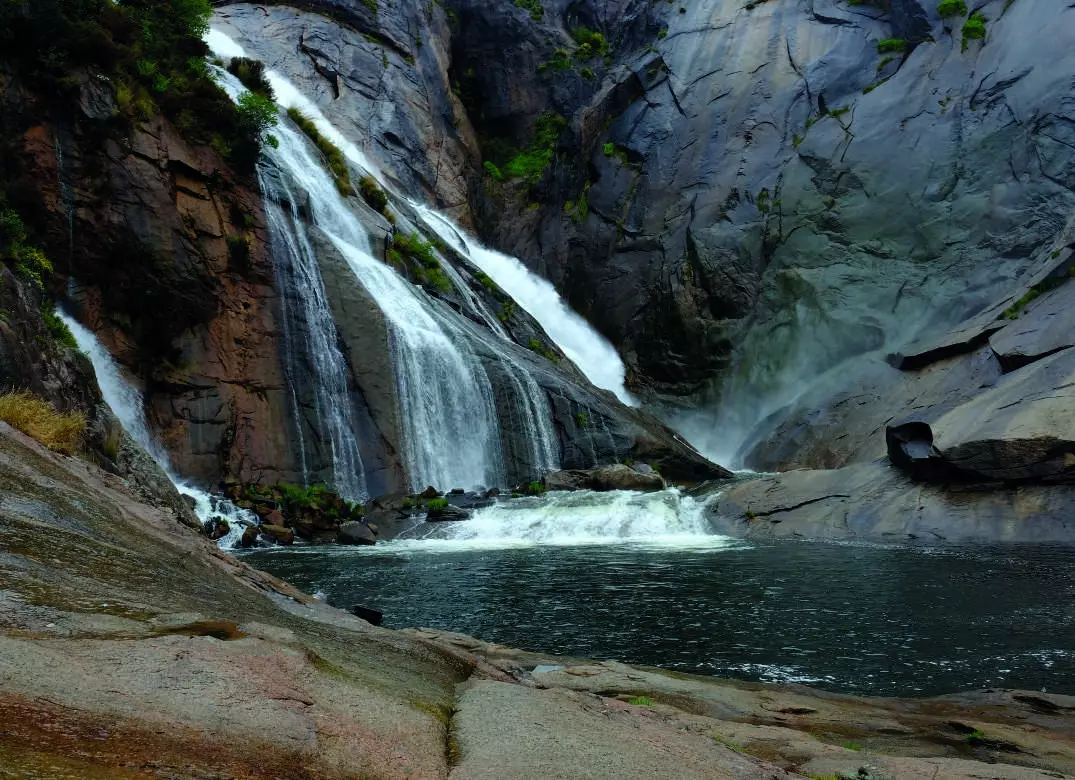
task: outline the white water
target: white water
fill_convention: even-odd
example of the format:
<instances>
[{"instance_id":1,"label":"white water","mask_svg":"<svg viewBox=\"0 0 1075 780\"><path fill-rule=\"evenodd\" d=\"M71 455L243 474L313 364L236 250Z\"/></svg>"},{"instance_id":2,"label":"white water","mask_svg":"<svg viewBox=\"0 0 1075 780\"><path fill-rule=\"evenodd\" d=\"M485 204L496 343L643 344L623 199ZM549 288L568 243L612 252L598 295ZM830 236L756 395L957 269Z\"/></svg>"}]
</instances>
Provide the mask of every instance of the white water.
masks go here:
<instances>
[{"instance_id":1,"label":"white water","mask_svg":"<svg viewBox=\"0 0 1075 780\"><path fill-rule=\"evenodd\" d=\"M279 139L276 149L267 144L264 151L271 164L308 195L312 223L324 234L347 263L354 276L381 309L387 323L396 384L404 461L413 490L433 485L443 489L460 487L470 489L504 484L503 458L493 390L480 360L464 340L454 341L430 312L431 303L422 292L372 255L368 233L338 192L306 137L284 118L273 133ZM222 56L238 56L242 50L221 33L213 30L207 39L214 52ZM295 101L302 96L275 72L265 73L279 99ZM331 140L343 140L308 100L299 106ZM221 71L219 79L234 99L241 88L235 79ZM340 145L356 164L369 165L353 145ZM276 228L288 227L277 221Z\"/></svg>"},{"instance_id":2,"label":"white water","mask_svg":"<svg viewBox=\"0 0 1075 780\"><path fill-rule=\"evenodd\" d=\"M633 546L682 549L720 549L738 544L734 539L713 534L705 515L705 502L685 496L675 489L652 493L621 491L597 493L591 491L557 492L538 497L514 499L476 510L466 522L441 523L416 529L411 535L382 545L384 553L398 548L434 551L452 551L539 546L569 546L623 544Z\"/></svg>"},{"instance_id":3,"label":"white water","mask_svg":"<svg viewBox=\"0 0 1075 780\"><path fill-rule=\"evenodd\" d=\"M172 472L166 452L150 431L145 416L142 395L123 375L118 365L93 332L58 308L57 314L71 331L79 348L89 357L105 402L130 436L158 463L179 491L195 498L195 513L204 526L214 517L222 517L229 523L229 534L218 541L219 546L226 549L236 546L243 530L242 521L258 524L256 516L239 508L224 498L212 495L181 480Z\"/></svg>"},{"instance_id":4,"label":"white water","mask_svg":"<svg viewBox=\"0 0 1075 780\"><path fill-rule=\"evenodd\" d=\"M591 325L568 306L550 282L533 273L518 259L483 246L442 215L420 204L411 203L425 222L439 237L490 277L538 322L568 358L572 360L595 386L612 391L625 404L638 405L625 387L625 367L619 355L609 342L596 332Z\"/></svg>"}]
</instances>

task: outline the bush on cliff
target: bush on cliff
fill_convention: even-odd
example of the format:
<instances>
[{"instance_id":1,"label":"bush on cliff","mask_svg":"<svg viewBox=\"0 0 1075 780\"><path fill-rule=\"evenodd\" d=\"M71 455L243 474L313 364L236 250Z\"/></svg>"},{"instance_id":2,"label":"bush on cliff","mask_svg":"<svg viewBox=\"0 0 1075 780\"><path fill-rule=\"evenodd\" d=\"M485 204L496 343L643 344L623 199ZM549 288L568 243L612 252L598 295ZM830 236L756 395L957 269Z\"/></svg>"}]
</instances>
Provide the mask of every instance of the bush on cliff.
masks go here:
<instances>
[{"instance_id":1,"label":"bush on cliff","mask_svg":"<svg viewBox=\"0 0 1075 780\"><path fill-rule=\"evenodd\" d=\"M87 425L86 416L80 412L60 413L50 403L28 392L22 391L13 391L0 396L0 419L34 439L51 450L65 454L72 454L77 450Z\"/></svg>"},{"instance_id":2,"label":"bush on cliff","mask_svg":"<svg viewBox=\"0 0 1075 780\"><path fill-rule=\"evenodd\" d=\"M968 9L964 0L941 0L937 9L939 14L942 18L965 15Z\"/></svg>"},{"instance_id":3,"label":"bush on cliff","mask_svg":"<svg viewBox=\"0 0 1075 780\"><path fill-rule=\"evenodd\" d=\"M149 120L158 110L175 123L189 142L213 146L240 168L252 170L261 147L258 134L243 121L239 110L213 80L204 62L209 50L203 40L212 11L209 0L63 0L0 0L0 58L14 66L17 72L65 112L78 104L72 98L88 79L104 80L111 85L120 117L132 122Z\"/></svg>"},{"instance_id":4,"label":"bush on cliff","mask_svg":"<svg viewBox=\"0 0 1075 780\"><path fill-rule=\"evenodd\" d=\"M314 144L325 157L338 190L345 198L355 193L351 184L349 167L342 151L332 142L321 134L313 120L308 117L296 108L292 107L287 110L288 116L298 127Z\"/></svg>"}]
</instances>

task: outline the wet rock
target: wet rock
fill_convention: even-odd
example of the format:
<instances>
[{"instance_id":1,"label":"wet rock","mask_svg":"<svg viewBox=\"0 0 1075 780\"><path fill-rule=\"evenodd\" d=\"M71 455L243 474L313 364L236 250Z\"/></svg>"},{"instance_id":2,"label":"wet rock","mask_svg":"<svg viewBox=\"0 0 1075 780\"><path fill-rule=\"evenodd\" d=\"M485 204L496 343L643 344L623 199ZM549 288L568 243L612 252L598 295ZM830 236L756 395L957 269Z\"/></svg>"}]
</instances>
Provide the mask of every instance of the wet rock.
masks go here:
<instances>
[{"instance_id":1,"label":"wet rock","mask_svg":"<svg viewBox=\"0 0 1075 780\"><path fill-rule=\"evenodd\" d=\"M545 488L550 491L587 489L598 491L627 490L649 491L662 490L667 486L663 478L651 468L644 472L623 464L615 465L586 470L564 470L552 472L545 477Z\"/></svg>"},{"instance_id":2,"label":"wet rock","mask_svg":"<svg viewBox=\"0 0 1075 780\"><path fill-rule=\"evenodd\" d=\"M209 538L215 541L225 537L230 531L230 524L222 517L217 516L210 519L207 525L206 532Z\"/></svg>"},{"instance_id":3,"label":"wet rock","mask_svg":"<svg viewBox=\"0 0 1075 780\"><path fill-rule=\"evenodd\" d=\"M281 545L291 545L294 541L294 534L292 530L286 527L279 525L261 525L260 530L262 536Z\"/></svg>"},{"instance_id":4,"label":"wet rock","mask_svg":"<svg viewBox=\"0 0 1075 780\"><path fill-rule=\"evenodd\" d=\"M453 521L460 521L469 519L471 515L469 511L463 508L449 504L449 505L430 508L427 513L427 520L430 522Z\"/></svg>"},{"instance_id":5,"label":"wet rock","mask_svg":"<svg viewBox=\"0 0 1075 780\"><path fill-rule=\"evenodd\" d=\"M283 514L280 510L274 509L267 512L262 518L264 524L276 526L286 526L287 522ZM261 516L261 512L257 513Z\"/></svg>"},{"instance_id":6,"label":"wet rock","mask_svg":"<svg viewBox=\"0 0 1075 780\"><path fill-rule=\"evenodd\" d=\"M435 487L429 486L419 494L419 498L426 500L438 498L441 494Z\"/></svg>"},{"instance_id":7,"label":"wet rock","mask_svg":"<svg viewBox=\"0 0 1075 780\"><path fill-rule=\"evenodd\" d=\"M245 548L250 548L256 546L259 533L258 527L252 526L247 526L244 531L240 539L240 547Z\"/></svg>"},{"instance_id":8,"label":"wet rock","mask_svg":"<svg viewBox=\"0 0 1075 780\"><path fill-rule=\"evenodd\" d=\"M197 505L197 501L195 497L189 494L181 493L181 496L184 502L191 510L195 509Z\"/></svg>"},{"instance_id":9,"label":"wet rock","mask_svg":"<svg viewBox=\"0 0 1075 780\"><path fill-rule=\"evenodd\" d=\"M341 524L336 535L337 544L352 545L374 545L376 542L376 537L370 527L363 522L355 521L351 521Z\"/></svg>"}]
</instances>

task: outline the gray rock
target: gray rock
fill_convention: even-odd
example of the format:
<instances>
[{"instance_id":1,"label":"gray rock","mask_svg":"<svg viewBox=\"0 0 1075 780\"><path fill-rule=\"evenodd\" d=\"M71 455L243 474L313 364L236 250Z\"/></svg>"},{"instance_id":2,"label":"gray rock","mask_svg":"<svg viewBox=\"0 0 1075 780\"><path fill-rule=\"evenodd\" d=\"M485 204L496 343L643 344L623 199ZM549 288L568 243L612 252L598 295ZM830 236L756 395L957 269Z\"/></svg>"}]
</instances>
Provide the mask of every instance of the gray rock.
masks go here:
<instances>
[{"instance_id":1,"label":"gray rock","mask_svg":"<svg viewBox=\"0 0 1075 780\"><path fill-rule=\"evenodd\" d=\"M890 443L900 435L910 443L897 447L892 462L910 469L916 476L941 481L953 479L1017 482L1067 482L1075 480L1075 406L1070 388L1075 384L1075 349L1066 349L1004 376L994 387L927 424L912 419L890 429Z\"/></svg>"},{"instance_id":2,"label":"gray rock","mask_svg":"<svg viewBox=\"0 0 1075 780\"><path fill-rule=\"evenodd\" d=\"M1075 486L1026 486L1018 488L949 490L939 486L915 482L883 460L826 471L798 470L742 482L725 489L706 511L715 532L750 538L781 537L933 542L938 541L1075 542L1075 530L1069 522L1075 507Z\"/></svg>"},{"instance_id":3,"label":"gray rock","mask_svg":"<svg viewBox=\"0 0 1075 780\"><path fill-rule=\"evenodd\" d=\"M651 469L645 472L637 470L624 464L616 464L599 468L584 470L560 470L546 475L545 482L546 489L552 491L588 489L598 491L627 490L650 491L665 489L666 484L663 478Z\"/></svg>"},{"instance_id":4,"label":"gray rock","mask_svg":"<svg viewBox=\"0 0 1075 780\"><path fill-rule=\"evenodd\" d=\"M336 540L338 544L351 545L374 545L376 542L376 536L372 531L365 523L356 521L352 521L341 524L337 532Z\"/></svg>"},{"instance_id":5,"label":"gray rock","mask_svg":"<svg viewBox=\"0 0 1075 780\"><path fill-rule=\"evenodd\" d=\"M1057 289L1053 290L1030 302L1014 321L1008 323L990 337L989 343L1004 368L1010 371L1064 348L1075 346L1075 285L1069 282Z\"/></svg>"},{"instance_id":6,"label":"gray rock","mask_svg":"<svg viewBox=\"0 0 1075 780\"><path fill-rule=\"evenodd\" d=\"M441 508L428 509L427 520L430 522L453 521L462 521L470 518L471 514L467 509L449 504Z\"/></svg>"}]
</instances>

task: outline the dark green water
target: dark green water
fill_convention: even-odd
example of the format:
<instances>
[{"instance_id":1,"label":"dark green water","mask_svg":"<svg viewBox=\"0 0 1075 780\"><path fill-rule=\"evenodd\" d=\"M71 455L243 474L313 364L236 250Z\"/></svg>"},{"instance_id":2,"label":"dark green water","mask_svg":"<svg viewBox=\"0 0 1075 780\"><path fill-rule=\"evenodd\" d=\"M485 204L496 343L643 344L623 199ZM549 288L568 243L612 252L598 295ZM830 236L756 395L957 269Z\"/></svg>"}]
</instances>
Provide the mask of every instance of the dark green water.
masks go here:
<instances>
[{"instance_id":1,"label":"dark green water","mask_svg":"<svg viewBox=\"0 0 1075 780\"><path fill-rule=\"evenodd\" d=\"M748 546L734 541L714 548L603 544L575 546L486 546L444 541L391 543L367 549L297 548L254 552L246 560L342 607L357 603L384 611L386 627L437 626L513 647L659 666L687 672L766 681L797 681L828 690L876 695L930 695L984 687L1015 687L1075 694L1075 550L1052 547L921 549L796 542Z\"/></svg>"}]
</instances>

